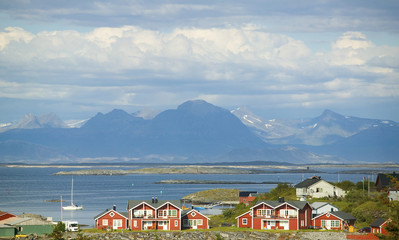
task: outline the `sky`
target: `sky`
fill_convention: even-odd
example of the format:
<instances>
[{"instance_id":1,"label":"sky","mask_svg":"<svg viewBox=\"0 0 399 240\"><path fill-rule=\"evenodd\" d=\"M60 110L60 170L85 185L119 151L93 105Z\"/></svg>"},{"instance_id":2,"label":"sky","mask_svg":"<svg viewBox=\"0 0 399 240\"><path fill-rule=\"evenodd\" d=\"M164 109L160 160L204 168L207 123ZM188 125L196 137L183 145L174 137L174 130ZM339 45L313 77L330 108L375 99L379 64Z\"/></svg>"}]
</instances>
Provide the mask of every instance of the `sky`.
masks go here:
<instances>
[{"instance_id":1,"label":"sky","mask_svg":"<svg viewBox=\"0 0 399 240\"><path fill-rule=\"evenodd\" d=\"M98 112L106 113L116 108L132 113L142 109L164 110L174 108L188 100L201 99L218 106L231 110L237 107L245 106L264 119L317 117L326 108L344 115L399 121L399 0L372 1L366 0L339 1L317 0L288 0L216 1L212 0L192 1L174 0L156 1L115 0L111 1L77 0L60 1L48 0L0 0L0 123L21 119L27 113L38 115L53 112L65 120L90 118Z\"/></svg>"}]
</instances>

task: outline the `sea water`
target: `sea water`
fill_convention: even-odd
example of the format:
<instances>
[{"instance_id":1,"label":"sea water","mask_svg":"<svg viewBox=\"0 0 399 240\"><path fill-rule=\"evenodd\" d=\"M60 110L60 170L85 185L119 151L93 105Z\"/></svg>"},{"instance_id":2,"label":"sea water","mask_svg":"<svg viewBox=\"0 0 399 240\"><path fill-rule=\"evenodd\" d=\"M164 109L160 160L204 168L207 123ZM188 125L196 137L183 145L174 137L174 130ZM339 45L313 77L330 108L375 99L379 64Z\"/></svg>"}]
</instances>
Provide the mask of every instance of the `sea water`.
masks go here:
<instances>
[{"instance_id":1,"label":"sea water","mask_svg":"<svg viewBox=\"0 0 399 240\"><path fill-rule=\"evenodd\" d=\"M0 167L0 210L15 214L30 213L39 214L45 217L52 217L54 221L65 220L76 220L80 223L93 228L95 216L116 205L117 211L126 212L127 200L151 200L152 196L162 200L178 200L189 194L204 190L216 188L232 188L247 191L267 192L276 187L276 184L159 184L155 183L164 180L206 180L260 182L274 181L281 182L288 182L294 185L315 174L309 173L281 173L259 174L200 174L196 175L188 174L142 174L120 175L85 175L81 176L59 175L52 175L59 171L71 171L76 169L44 167L40 168L16 168ZM371 177L374 182L376 176L368 176L364 174L336 174L343 169L317 169L328 173L317 173L323 180L334 182L348 180L355 182L362 181L364 177ZM62 197L64 206L70 205L72 176L74 180L74 204L83 205L84 210L72 211L61 211L61 203L48 200L58 200Z\"/></svg>"}]
</instances>

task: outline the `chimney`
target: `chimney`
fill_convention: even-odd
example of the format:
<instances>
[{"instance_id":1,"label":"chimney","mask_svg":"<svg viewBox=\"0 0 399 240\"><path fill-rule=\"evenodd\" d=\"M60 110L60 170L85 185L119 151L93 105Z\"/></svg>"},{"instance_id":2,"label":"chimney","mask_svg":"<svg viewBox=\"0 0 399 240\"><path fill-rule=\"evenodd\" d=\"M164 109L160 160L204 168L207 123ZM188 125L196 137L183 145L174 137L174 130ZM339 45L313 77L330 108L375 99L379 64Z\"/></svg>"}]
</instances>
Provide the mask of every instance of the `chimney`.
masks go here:
<instances>
[{"instance_id":1,"label":"chimney","mask_svg":"<svg viewBox=\"0 0 399 240\"><path fill-rule=\"evenodd\" d=\"M158 200L156 196L155 199L155 203L158 203Z\"/></svg>"},{"instance_id":2,"label":"chimney","mask_svg":"<svg viewBox=\"0 0 399 240\"><path fill-rule=\"evenodd\" d=\"M116 205L113 205L113 210L116 211Z\"/></svg>"},{"instance_id":3,"label":"chimney","mask_svg":"<svg viewBox=\"0 0 399 240\"><path fill-rule=\"evenodd\" d=\"M284 197L279 197L278 200L278 202L282 202L281 203L285 202L284 199Z\"/></svg>"},{"instance_id":4,"label":"chimney","mask_svg":"<svg viewBox=\"0 0 399 240\"><path fill-rule=\"evenodd\" d=\"M152 203L155 203L155 200L153 196L152 199Z\"/></svg>"}]
</instances>

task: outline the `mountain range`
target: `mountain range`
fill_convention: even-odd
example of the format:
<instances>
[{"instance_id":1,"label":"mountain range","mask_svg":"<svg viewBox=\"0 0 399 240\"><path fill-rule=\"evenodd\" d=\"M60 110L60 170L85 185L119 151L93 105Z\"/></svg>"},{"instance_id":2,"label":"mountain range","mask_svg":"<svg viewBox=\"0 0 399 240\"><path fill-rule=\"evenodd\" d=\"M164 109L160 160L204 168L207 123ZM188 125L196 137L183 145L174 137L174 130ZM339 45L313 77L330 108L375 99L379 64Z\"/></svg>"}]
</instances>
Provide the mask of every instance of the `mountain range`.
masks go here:
<instances>
[{"instance_id":1,"label":"mountain range","mask_svg":"<svg viewBox=\"0 0 399 240\"><path fill-rule=\"evenodd\" d=\"M36 117L29 113L16 124L0 128L0 162L8 162L33 163L99 161L173 162L190 163L198 162L269 161L296 163L396 162L399 151L399 124L393 121L369 119L344 116L327 109L318 117L306 120L264 120L254 114L247 107L241 107L231 111L213 105L201 100L186 101L175 109L170 109L156 114L152 111L130 113L117 109L105 114L99 113L85 122L81 127L71 128L54 114L48 114Z\"/></svg>"}]
</instances>

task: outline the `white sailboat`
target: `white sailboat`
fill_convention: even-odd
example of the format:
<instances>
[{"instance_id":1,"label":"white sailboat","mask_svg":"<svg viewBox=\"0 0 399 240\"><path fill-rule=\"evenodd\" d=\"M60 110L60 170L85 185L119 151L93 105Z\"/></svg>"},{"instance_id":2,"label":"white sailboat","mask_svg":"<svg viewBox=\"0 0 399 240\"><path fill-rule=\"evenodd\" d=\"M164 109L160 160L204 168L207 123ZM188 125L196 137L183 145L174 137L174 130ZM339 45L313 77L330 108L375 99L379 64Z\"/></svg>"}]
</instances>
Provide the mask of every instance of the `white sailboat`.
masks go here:
<instances>
[{"instance_id":1,"label":"white sailboat","mask_svg":"<svg viewBox=\"0 0 399 240\"><path fill-rule=\"evenodd\" d=\"M71 194L71 205L69 206L62 207L62 209L67 210L82 210L83 208L82 204L81 206L79 206L74 204L73 201L73 177L72 179Z\"/></svg>"}]
</instances>

